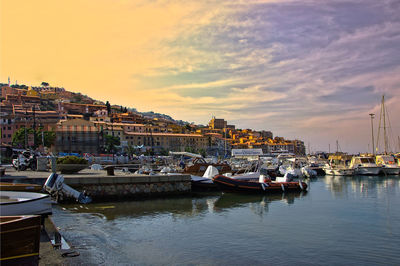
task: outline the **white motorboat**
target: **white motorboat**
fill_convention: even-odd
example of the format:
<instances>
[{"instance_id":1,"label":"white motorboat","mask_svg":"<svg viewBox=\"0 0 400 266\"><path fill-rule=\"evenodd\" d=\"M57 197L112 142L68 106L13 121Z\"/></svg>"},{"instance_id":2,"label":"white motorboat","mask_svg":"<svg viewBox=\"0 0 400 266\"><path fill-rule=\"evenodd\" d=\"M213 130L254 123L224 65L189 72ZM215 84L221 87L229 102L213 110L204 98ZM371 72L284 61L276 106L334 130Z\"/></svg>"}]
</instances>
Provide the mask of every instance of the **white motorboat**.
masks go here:
<instances>
[{"instance_id":1,"label":"white motorboat","mask_svg":"<svg viewBox=\"0 0 400 266\"><path fill-rule=\"evenodd\" d=\"M378 166L375 162L374 158L369 156L354 156L352 159L350 164L350 168L353 168L355 172L355 175L379 175L382 169L382 167Z\"/></svg>"},{"instance_id":2,"label":"white motorboat","mask_svg":"<svg viewBox=\"0 0 400 266\"><path fill-rule=\"evenodd\" d=\"M0 212L2 216L25 215L32 215L36 214L41 215L47 215L52 213L52 207L51 202L50 195L32 192L3 191L2 190L0 198Z\"/></svg>"},{"instance_id":3,"label":"white motorboat","mask_svg":"<svg viewBox=\"0 0 400 266\"><path fill-rule=\"evenodd\" d=\"M396 165L395 159L393 156L389 155L377 155L376 158L376 163L377 165L382 167L382 170L384 174L389 175L396 175L400 174L400 166Z\"/></svg>"},{"instance_id":4,"label":"white motorboat","mask_svg":"<svg viewBox=\"0 0 400 266\"><path fill-rule=\"evenodd\" d=\"M328 158L328 162L323 168L324 172L325 171L326 175L339 176L350 176L354 175L355 170L347 165L351 160L351 156L343 154L338 154L340 155L332 155Z\"/></svg>"},{"instance_id":5,"label":"white motorboat","mask_svg":"<svg viewBox=\"0 0 400 266\"><path fill-rule=\"evenodd\" d=\"M285 160L281 166L280 164L279 171L282 176L280 177L276 177L276 181L279 182L288 182L306 177L310 178L311 177L315 177L318 173L314 170L310 169L307 165L307 160L302 158L290 158Z\"/></svg>"},{"instance_id":6,"label":"white motorboat","mask_svg":"<svg viewBox=\"0 0 400 266\"><path fill-rule=\"evenodd\" d=\"M337 176L350 176L354 175L354 169L346 168L341 168L335 167L337 168L330 166L332 165L326 165L324 168L326 175Z\"/></svg>"}]
</instances>

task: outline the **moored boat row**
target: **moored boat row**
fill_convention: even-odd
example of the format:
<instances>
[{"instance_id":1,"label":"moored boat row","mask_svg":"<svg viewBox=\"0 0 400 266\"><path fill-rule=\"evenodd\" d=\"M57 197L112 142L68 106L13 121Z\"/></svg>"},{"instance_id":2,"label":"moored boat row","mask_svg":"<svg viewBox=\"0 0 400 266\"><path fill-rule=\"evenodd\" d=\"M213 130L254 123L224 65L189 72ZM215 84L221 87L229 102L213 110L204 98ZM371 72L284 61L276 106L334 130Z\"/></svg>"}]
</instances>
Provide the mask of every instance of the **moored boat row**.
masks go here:
<instances>
[{"instance_id":1,"label":"moored boat row","mask_svg":"<svg viewBox=\"0 0 400 266\"><path fill-rule=\"evenodd\" d=\"M340 154L336 155L331 155L328 159L328 163L324 166L324 170L327 175L340 176L365 175L400 175L400 164L396 164L396 160L394 156L388 155L378 155L375 157L366 155L364 156L351 156L344 154Z\"/></svg>"}]
</instances>

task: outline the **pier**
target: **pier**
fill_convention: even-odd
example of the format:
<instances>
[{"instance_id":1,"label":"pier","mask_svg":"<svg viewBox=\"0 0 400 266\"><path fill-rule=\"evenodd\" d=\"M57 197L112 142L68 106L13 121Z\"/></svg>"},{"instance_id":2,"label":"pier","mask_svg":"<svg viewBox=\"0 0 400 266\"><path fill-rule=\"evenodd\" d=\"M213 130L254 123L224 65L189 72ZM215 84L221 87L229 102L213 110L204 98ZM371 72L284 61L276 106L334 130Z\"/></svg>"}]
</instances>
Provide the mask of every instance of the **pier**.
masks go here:
<instances>
[{"instance_id":1,"label":"pier","mask_svg":"<svg viewBox=\"0 0 400 266\"><path fill-rule=\"evenodd\" d=\"M85 169L76 174L63 174L65 184L66 184L79 191L85 191L87 195L91 197L93 201L103 201L124 199L158 197L168 195L179 195L191 192L191 183L190 175L182 175L178 174L172 175L156 175L152 176L146 175L139 175L117 171L111 176L107 175L107 171L103 170L95 170ZM16 171L11 168L7 168L6 175L2 177L2 182L33 183L43 185L51 172L25 171ZM58 198L59 203L71 200L64 197L61 193Z\"/></svg>"}]
</instances>

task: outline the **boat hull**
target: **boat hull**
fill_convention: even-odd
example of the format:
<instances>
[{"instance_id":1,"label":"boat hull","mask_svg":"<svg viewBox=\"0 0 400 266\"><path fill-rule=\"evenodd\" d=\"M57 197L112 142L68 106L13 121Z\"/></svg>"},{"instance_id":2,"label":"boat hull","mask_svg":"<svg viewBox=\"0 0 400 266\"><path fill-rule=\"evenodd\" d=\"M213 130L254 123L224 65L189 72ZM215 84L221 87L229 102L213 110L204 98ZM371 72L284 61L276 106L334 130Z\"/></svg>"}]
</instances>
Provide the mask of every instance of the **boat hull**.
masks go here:
<instances>
[{"instance_id":1,"label":"boat hull","mask_svg":"<svg viewBox=\"0 0 400 266\"><path fill-rule=\"evenodd\" d=\"M253 181L248 181L238 180L227 177L220 175L213 178L213 182L219 187L219 189L225 192L253 193L260 193L264 194L273 193L278 193L294 191L301 191L307 189L307 184L303 182L273 182L261 183Z\"/></svg>"},{"instance_id":2,"label":"boat hull","mask_svg":"<svg viewBox=\"0 0 400 266\"><path fill-rule=\"evenodd\" d=\"M358 175L379 175L382 169L381 167L357 167L359 168L355 168L355 174Z\"/></svg>"},{"instance_id":3,"label":"boat hull","mask_svg":"<svg viewBox=\"0 0 400 266\"><path fill-rule=\"evenodd\" d=\"M354 174L354 169L340 169L324 168L326 175L337 176L353 176Z\"/></svg>"},{"instance_id":4,"label":"boat hull","mask_svg":"<svg viewBox=\"0 0 400 266\"><path fill-rule=\"evenodd\" d=\"M384 174L389 175L399 175L400 173L400 167L384 167L383 165L382 169L381 169Z\"/></svg>"},{"instance_id":5,"label":"boat hull","mask_svg":"<svg viewBox=\"0 0 400 266\"><path fill-rule=\"evenodd\" d=\"M0 231L1 253L0 255L1 265L38 265L39 256L41 221L41 216L0 216Z\"/></svg>"},{"instance_id":6,"label":"boat hull","mask_svg":"<svg viewBox=\"0 0 400 266\"><path fill-rule=\"evenodd\" d=\"M0 182L0 191L17 191L34 192L38 192L42 190L42 186L35 184L16 183Z\"/></svg>"},{"instance_id":7,"label":"boat hull","mask_svg":"<svg viewBox=\"0 0 400 266\"><path fill-rule=\"evenodd\" d=\"M52 213L52 209L51 200L49 195L31 192L2 191L1 193L0 212L2 216L25 215L48 215Z\"/></svg>"}]
</instances>

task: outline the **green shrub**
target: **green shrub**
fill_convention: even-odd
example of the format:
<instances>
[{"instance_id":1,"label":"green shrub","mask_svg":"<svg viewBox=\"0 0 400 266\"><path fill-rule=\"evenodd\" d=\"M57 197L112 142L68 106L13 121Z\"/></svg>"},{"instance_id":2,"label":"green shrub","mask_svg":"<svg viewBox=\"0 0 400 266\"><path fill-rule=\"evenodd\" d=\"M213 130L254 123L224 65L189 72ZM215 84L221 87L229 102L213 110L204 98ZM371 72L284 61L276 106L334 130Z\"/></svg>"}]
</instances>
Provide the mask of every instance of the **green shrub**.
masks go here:
<instances>
[{"instance_id":1,"label":"green shrub","mask_svg":"<svg viewBox=\"0 0 400 266\"><path fill-rule=\"evenodd\" d=\"M57 164L88 164L88 161L86 159L75 156L67 156L63 157L57 158Z\"/></svg>"}]
</instances>

